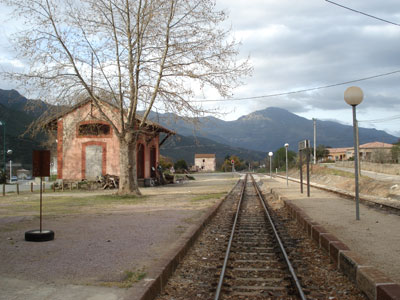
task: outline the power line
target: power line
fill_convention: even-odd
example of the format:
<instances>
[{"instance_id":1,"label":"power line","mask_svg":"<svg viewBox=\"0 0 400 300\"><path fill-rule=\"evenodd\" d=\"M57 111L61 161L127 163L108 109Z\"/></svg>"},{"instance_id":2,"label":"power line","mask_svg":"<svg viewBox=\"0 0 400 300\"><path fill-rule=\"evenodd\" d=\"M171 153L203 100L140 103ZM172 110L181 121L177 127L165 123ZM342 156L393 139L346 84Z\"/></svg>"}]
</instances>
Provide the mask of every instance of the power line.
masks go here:
<instances>
[{"instance_id":1,"label":"power line","mask_svg":"<svg viewBox=\"0 0 400 300\"><path fill-rule=\"evenodd\" d=\"M354 9L348 7L337 3L329 0L325 0L325 1L343 8L360 14L367 16L371 18L385 22L393 25L400 26L400 24L389 21L388 20L377 17L363 12L358 10Z\"/></svg>"},{"instance_id":2,"label":"power line","mask_svg":"<svg viewBox=\"0 0 400 300\"><path fill-rule=\"evenodd\" d=\"M358 122L367 123L383 123L393 121L399 119L400 119L400 115L395 115L390 117L378 119L366 120L358 120Z\"/></svg>"},{"instance_id":3,"label":"power line","mask_svg":"<svg viewBox=\"0 0 400 300\"><path fill-rule=\"evenodd\" d=\"M368 80L400 73L400 70L396 70L396 71L380 74L372 76L344 82L338 83L322 86L306 89L297 90L295 91L278 93L274 94L270 94L259 96L247 97L239 98L217 99L205 100L207 99L201 100L192 100L189 102L215 102L236 101L251 100L264 98L268 98L288 95L301 93L313 91L323 89L339 86L362 81Z\"/></svg>"}]
</instances>

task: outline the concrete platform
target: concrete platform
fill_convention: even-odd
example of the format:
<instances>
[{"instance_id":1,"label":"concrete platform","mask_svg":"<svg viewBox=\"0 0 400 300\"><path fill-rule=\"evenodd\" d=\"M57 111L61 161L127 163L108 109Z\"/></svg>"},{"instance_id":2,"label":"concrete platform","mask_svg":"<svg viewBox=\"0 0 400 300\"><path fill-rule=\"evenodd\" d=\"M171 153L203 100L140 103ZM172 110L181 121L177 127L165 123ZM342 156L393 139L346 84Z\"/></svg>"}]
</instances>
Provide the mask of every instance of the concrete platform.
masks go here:
<instances>
[{"instance_id":1,"label":"concrete platform","mask_svg":"<svg viewBox=\"0 0 400 300\"><path fill-rule=\"evenodd\" d=\"M306 188L301 195L299 183L290 182L288 187L285 179L275 178L271 179L268 175L262 178L264 189L271 190L284 201L290 212L292 218L298 222L300 228L323 249L328 253L332 262L354 282L366 294L369 299L400 299L400 216L360 204L360 220L356 220L354 200L346 198L314 188L310 189L310 197L307 197Z\"/></svg>"}]
</instances>

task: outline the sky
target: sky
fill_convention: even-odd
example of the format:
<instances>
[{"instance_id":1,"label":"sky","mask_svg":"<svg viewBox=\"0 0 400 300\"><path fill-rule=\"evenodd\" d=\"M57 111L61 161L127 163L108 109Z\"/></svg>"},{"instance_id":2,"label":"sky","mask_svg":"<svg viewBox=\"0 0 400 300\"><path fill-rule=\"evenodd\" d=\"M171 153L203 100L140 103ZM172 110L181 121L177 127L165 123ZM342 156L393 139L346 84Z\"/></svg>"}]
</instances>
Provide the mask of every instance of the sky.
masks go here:
<instances>
[{"instance_id":1,"label":"sky","mask_svg":"<svg viewBox=\"0 0 400 300\"><path fill-rule=\"evenodd\" d=\"M385 20L396 24L388 23L338 6L323 0L217 0L217 8L225 10L230 16L224 25L232 28L232 35L241 42L239 60L250 56L250 63L253 67L253 75L244 80L244 85L237 87L233 92L232 99L258 97L251 100L229 100L221 102L206 102L205 107L218 107L224 114L220 117L226 120L234 120L243 115L270 107L280 107L309 119L332 120L351 125L352 121L351 107L344 102L343 95L347 87L354 85L358 86L364 91L364 100L357 108L357 117L361 127L377 128L400 137L400 2L396 0L334 0L339 4ZM9 35L19 26L18 20L13 19L0 23L0 68L7 67L21 68L22 64L13 54L7 40ZM355 80L372 77L393 72L393 74L362 81L325 88L320 88ZM0 89L14 88L11 83L0 79ZM222 98L209 91L206 95L206 100L218 100ZM308 89L316 89L311 91L278 96L269 96ZM0 5L0 16L3 21L9 12Z\"/></svg>"}]
</instances>

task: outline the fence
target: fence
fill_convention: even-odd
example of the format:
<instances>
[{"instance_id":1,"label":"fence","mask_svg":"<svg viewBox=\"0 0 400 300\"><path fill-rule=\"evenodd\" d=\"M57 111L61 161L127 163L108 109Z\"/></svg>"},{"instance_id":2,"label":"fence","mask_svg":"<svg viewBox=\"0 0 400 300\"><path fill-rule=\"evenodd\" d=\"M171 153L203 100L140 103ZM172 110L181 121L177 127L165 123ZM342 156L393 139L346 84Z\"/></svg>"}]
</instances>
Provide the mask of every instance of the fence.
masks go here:
<instances>
[{"instance_id":1,"label":"fence","mask_svg":"<svg viewBox=\"0 0 400 300\"><path fill-rule=\"evenodd\" d=\"M43 182L42 191L44 193L53 191L52 192L68 190L70 191L74 189L86 189L100 188L96 183L86 182L82 182L62 181L60 182ZM15 193L19 195L21 191L22 192L30 192L32 193L40 191L40 184L34 184L32 181L28 184L18 184L20 183L12 184L2 184L2 195L4 196L9 193Z\"/></svg>"}]
</instances>

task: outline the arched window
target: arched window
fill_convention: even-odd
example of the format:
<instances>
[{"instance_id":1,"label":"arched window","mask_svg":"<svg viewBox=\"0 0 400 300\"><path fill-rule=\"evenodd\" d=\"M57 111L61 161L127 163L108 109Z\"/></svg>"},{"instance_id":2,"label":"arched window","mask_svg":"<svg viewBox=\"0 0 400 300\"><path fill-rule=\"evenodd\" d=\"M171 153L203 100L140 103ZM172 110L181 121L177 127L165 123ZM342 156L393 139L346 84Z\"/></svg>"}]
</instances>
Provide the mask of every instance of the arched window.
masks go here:
<instances>
[{"instance_id":1,"label":"arched window","mask_svg":"<svg viewBox=\"0 0 400 300\"><path fill-rule=\"evenodd\" d=\"M78 132L78 136L105 136L110 135L111 131L111 127L107 124L101 123L89 123L87 124L83 124L79 125Z\"/></svg>"}]
</instances>

